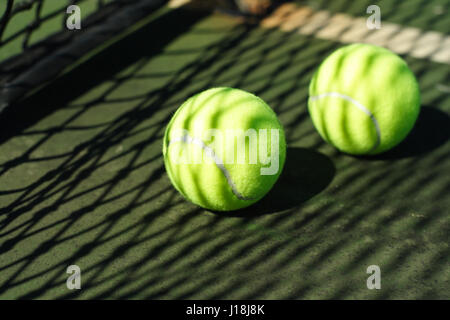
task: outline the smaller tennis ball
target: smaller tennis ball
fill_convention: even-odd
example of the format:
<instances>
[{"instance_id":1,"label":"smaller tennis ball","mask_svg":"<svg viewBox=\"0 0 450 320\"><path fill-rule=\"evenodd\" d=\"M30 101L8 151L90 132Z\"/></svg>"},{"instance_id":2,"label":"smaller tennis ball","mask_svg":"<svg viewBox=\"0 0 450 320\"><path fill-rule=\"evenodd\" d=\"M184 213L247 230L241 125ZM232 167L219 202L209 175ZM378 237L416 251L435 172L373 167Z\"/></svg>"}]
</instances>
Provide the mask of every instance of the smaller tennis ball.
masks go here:
<instances>
[{"instance_id":1,"label":"smaller tennis ball","mask_svg":"<svg viewBox=\"0 0 450 320\"><path fill-rule=\"evenodd\" d=\"M273 110L261 98L242 90L224 87L210 89L195 95L182 104L171 119L166 129L163 144L163 151L165 167L172 184L186 199L204 208L217 211L230 211L246 207L260 200L272 187L278 178L283 168L286 154L286 147L284 131Z\"/></svg>"},{"instance_id":2,"label":"smaller tennis ball","mask_svg":"<svg viewBox=\"0 0 450 320\"><path fill-rule=\"evenodd\" d=\"M323 139L343 152L356 155L370 155L382 153L392 148L401 142L413 128L420 111L420 95L418 83L405 61L395 54L388 50L377 46L365 44L353 44L338 49L323 61L310 82L308 108L314 125Z\"/></svg>"}]
</instances>

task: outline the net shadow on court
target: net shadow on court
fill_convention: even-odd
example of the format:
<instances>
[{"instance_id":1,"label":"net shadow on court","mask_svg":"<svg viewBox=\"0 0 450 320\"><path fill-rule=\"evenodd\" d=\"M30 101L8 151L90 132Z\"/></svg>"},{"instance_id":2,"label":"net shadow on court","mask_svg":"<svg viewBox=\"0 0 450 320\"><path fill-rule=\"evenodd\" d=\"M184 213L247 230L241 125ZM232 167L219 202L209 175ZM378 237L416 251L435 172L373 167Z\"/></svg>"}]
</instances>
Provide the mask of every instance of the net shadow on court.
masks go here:
<instances>
[{"instance_id":1,"label":"net shadow on court","mask_svg":"<svg viewBox=\"0 0 450 320\"><path fill-rule=\"evenodd\" d=\"M0 256L5 257L0 263L0 296L23 298L62 298L245 299L268 298L278 299L319 298L445 298L449 291L445 276L448 254L449 223L447 216L449 179L444 173L449 170L448 117L449 95L430 84L436 82L449 83L449 66L412 59L408 60L422 87L423 110L415 133L397 150L385 157L365 159L343 155L324 143L313 128L306 109L307 85L320 62L341 44L248 24L229 25L227 18L211 17L180 8L164 15L152 23L115 44L20 103L1 119L2 149L11 152L0 162ZM286 130L288 157L286 171L267 198L242 214L215 214L190 205L170 185L163 166L161 151L164 129L177 107L188 97L201 90L220 85L238 87L261 96L277 113ZM72 264L81 264L84 289L72 292L65 290L66 268ZM365 267L377 263L382 269L383 291L367 291ZM154 29L166 31L160 37L148 35ZM13 188L14 179L23 179L21 187Z\"/></svg>"}]
</instances>

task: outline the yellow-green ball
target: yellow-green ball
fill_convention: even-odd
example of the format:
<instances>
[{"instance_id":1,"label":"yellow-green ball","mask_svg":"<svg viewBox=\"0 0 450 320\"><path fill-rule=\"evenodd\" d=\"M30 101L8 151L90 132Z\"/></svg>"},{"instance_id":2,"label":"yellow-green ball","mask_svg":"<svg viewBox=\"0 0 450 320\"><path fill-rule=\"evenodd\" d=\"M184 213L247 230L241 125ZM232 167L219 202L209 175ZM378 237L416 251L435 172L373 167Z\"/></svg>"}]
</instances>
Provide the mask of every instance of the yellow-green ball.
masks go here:
<instances>
[{"instance_id":1,"label":"yellow-green ball","mask_svg":"<svg viewBox=\"0 0 450 320\"><path fill-rule=\"evenodd\" d=\"M284 166L286 151L284 130L275 113L262 99L250 93L237 89L224 87L206 90L188 99L176 112L166 128L163 145L163 151L165 167L172 184L185 198L201 207L217 211L230 211L246 207L258 201L267 194L277 180Z\"/></svg>"},{"instance_id":2,"label":"yellow-green ball","mask_svg":"<svg viewBox=\"0 0 450 320\"><path fill-rule=\"evenodd\" d=\"M312 78L309 89L308 109L315 127L323 139L343 152L356 155L370 155L382 153L396 146L406 137L413 127L419 114L420 108L420 96L419 87L416 79L404 60L385 48L366 44L353 44L338 49L325 59Z\"/></svg>"}]
</instances>

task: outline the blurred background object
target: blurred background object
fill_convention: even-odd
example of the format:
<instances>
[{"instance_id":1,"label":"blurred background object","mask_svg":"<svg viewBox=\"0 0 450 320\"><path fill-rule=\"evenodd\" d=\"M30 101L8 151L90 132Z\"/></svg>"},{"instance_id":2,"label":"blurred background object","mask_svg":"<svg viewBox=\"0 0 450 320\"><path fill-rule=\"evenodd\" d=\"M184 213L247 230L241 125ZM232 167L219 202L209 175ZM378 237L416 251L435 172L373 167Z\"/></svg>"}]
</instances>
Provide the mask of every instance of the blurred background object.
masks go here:
<instances>
[{"instance_id":1,"label":"blurred background object","mask_svg":"<svg viewBox=\"0 0 450 320\"><path fill-rule=\"evenodd\" d=\"M217 10L224 13L232 15L238 16L261 17L267 15L273 8L277 4L281 3L281 0L172 0L171 2L172 6L177 6L186 5L192 8L203 10Z\"/></svg>"},{"instance_id":2,"label":"blurred background object","mask_svg":"<svg viewBox=\"0 0 450 320\"><path fill-rule=\"evenodd\" d=\"M267 13L270 7L274 4L275 0L235 0L235 1L241 12L247 13L248 14L261 16Z\"/></svg>"}]
</instances>

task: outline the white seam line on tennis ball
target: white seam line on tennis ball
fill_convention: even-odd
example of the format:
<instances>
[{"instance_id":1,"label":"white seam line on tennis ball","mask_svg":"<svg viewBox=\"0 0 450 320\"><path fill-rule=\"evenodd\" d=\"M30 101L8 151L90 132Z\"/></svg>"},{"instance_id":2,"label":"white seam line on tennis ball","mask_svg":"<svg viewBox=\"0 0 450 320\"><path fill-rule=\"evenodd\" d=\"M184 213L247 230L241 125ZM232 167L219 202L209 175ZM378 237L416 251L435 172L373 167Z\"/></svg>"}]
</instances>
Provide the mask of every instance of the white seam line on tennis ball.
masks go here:
<instances>
[{"instance_id":1,"label":"white seam line on tennis ball","mask_svg":"<svg viewBox=\"0 0 450 320\"><path fill-rule=\"evenodd\" d=\"M225 167L222 160L218 157L212 148L208 146L200 139L190 136L186 134L186 135L172 139L168 144L168 148L172 143L181 142L186 143L190 143L198 146L202 148L206 153L206 154L212 158L217 166L223 173L226 179L228 184L232 190L233 194L239 199L245 201L254 200L254 198L248 197L243 196L237 189L231 177L229 171Z\"/></svg>"},{"instance_id":2,"label":"white seam line on tennis ball","mask_svg":"<svg viewBox=\"0 0 450 320\"><path fill-rule=\"evenodd\" d=\"M381 141L381 133L378 122L377 121L375 117L370 111L370 110L356 100L346 95L336 92L327 92L329 93L325 93L310 97L311 101L315 101L326 97L335 97L343 99L351 103L359 109L369 116L376 130L377 138L377 140L374 146L367 152L369 153L373 151L380 145Z\"/></svg>"}]
</instances>

